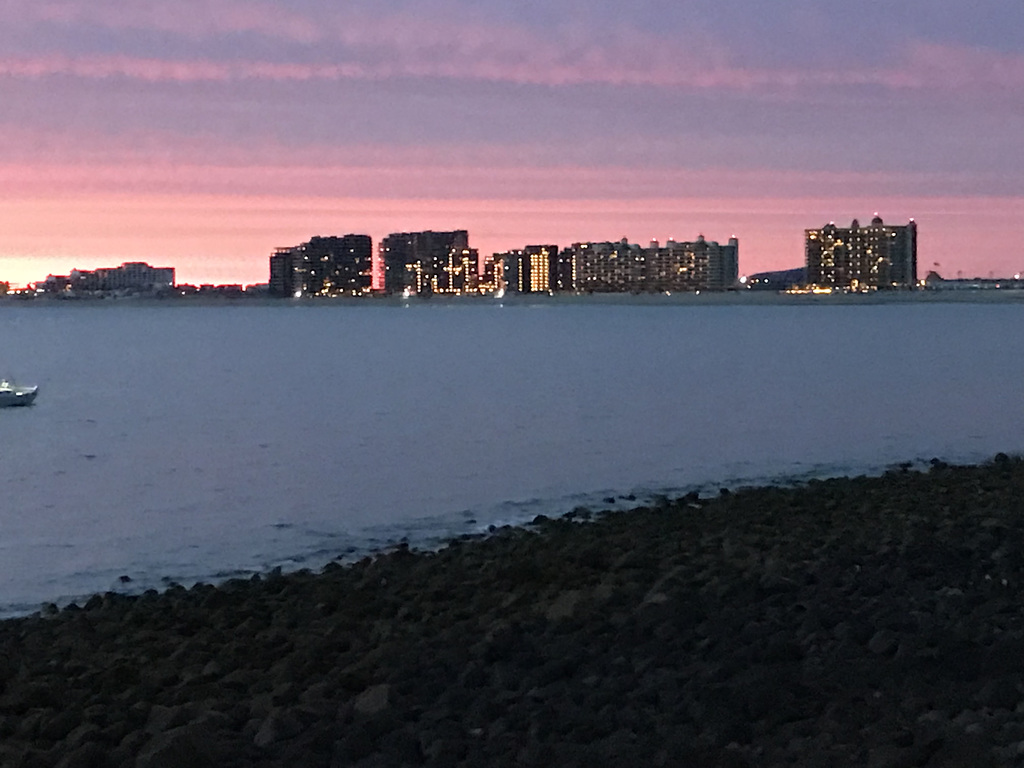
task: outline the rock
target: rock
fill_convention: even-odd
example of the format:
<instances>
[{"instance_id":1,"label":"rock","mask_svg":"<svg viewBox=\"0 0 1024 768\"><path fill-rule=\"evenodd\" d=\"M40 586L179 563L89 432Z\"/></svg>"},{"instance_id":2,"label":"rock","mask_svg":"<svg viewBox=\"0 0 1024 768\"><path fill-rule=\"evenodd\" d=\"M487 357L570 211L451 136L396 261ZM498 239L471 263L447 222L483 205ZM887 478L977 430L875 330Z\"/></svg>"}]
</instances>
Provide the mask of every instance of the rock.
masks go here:
<instances>
[{"instance_id":1,"label":"rock","mask_svg":"<svg viewBox=\"0 0 1024 768\"><path fill-rule=\"evenodd\" d=\"M919 764L920 755L918 751L908 747L902 747L894 745L887 745L870 749L867 762L867 768L916 768Z\"/></svg>"},{"instance_id":2,"label":"rock","mask_svg":"<svg viewBox=\"0 0 1024 768\"><path fill-rule=\"evenodd\" d=\"M75 749L57 762L56 768L97 768L102 765L106 754L105 750L98 744L94 742L88 742Z\"/></svg>"},{"instance_id":3,"label":"rock","mask_svg":"<svg viewBox=\"0 0 1024 768\"><path fill-rule=\"evenodd\" d=\"M0 706L5 711L15 714L23 714L32 709L38 709L57 708L61 703L53 686L43 682L22 682L17 679L10 679L7 683L7 688L0 700Z\"/></svg>"},{"instance_id":4,"label":"rock","mask_svg":"<svg viewBox=\"0 0 1024 768\"><path fill-rule=\"evenodd\" d=\"M924 768L963 768L967 766L974 768L995 768L997 764L992 745L979 735L955 734L949 735L932 755L926 764Z\"/></svg>"},{"instance_id":5,"label":"rock","mask_svg":"<svg viewBox=\"0 0 1024 768\"><path fill-rule=\"evenodd\" d=\"M208 768L217 768L220 764L221 756L215 734L207 727L200 725L186 725L158 734L142 747L135 762L135 768Z\"/></svg>"},{"instance_id":6,"label":"rock","mask_svg":"<svg viewBox=\"0 0 1024 768\"><path fill-rule=\"evenodd\" d=\"M893 631L886 629L878 630L868 641L868 647L871 652L877 655L891 655L896 652L899 645L899 638Z\"/></svg>"},{"instance_id":7,"label":"rock","mask_svg":"<svg viewBox=\"0 0 1024 768\"><path fill-rule=\"evenodd\" d=\"M581 593L577 590L570 590L560 593L548 607L544 614L549 621L556 621L571 618L574 614L581 599Z\"/></svg>"},{"instance_id":8,"label":"rock","mask_svg":"<svg viewBox=\"0 0 1024 768\"><path fill-rule=\"evenodd\" d=\"M134 731L127 734L121 741L107 756L107 766L134 766L137 756L149 739L148 735L141 731Z\"/></svg>"},{"instance_id":9,"label":"rock","mask_svg":"<svg viewBox=\"0 0 1024 768\"><path fill-rule=\"evenodd\" d=\"M394 731L382 739L379 748L382 755L386 757L385 765L421 765L424 761L424 755L421 749L420 742L414 728L408 727Z\"/></svg>"},{"instance_id":10,"label":"rock","mask_svg":"<svg viewBox=\"0 0 1024 768\"><path fill-rule=\"evenodd\" d=\"M82 724L82 711L75 707L69 707L64 710L56 713L53 717L43 720L39 728L39 737L47 741L54 742L62 741L76 728Z\"/></svg>"},{"instance_id":11,"label":"rock","mask_svg":"<svg viewBox=\"0 0 1024 768\"><path fill-rule=\"evenodd\" d=\"M145 731L152 734L156 734L182 726L194 719L196 714L196 708L194 704L184 704L171 707L160 705L155 705L150 709L145 727Z\"/></svg>"},{"instance_id":12,"label":"rock","mask_svg":"<svg viewBox=\"0 0 1024 768\"><path fill-rule=\"evenodd\" d=\"M65 737L64 741L70 748L77 748L88 743L97 741L101 735L101 729L96 725L88 722L77 726Z\"/></svg>"},{"instance_id":13,"label":"rock","mask_svg":"<svg viewBox=\"0 0 1024 768\"><path fill-rule=\"evenodd\" d=\"M362 728L350 728L346 734L334 744L332 766L346 766L354 764L370 755L374 749L374 743Z\"/></svg>"},{"instance_id":14,"label":"rock","mask_svg":"<svg viewBox=\"0 0 1024 768\"><path fill-rule=\"evenodd\" d=\"M1014 710L1021 698L1017 684L1011 680L1004 678L997 678L986 683L976 697L979 705L993 709Z\"/></svg>"},{"instance_id":15,"label":"rock","mask_svg":"<svg viewBox=\"0 0 1024 768\"><path fill-rule=\"evenodd\" d=\"M293 738L302 732L303 728L302 724L296 716L287 710L278 709L271 712L264 720L257 731L253 739L253 744L260 749L265 749L280 742Z\"/></svg>"},{"instance_id":16,"label":"rock","mask_svg":"<svg viewBox=\"0 0 1024 768\"><path fill-rule=\"evenodd\" d=\"M1017 741L1009 744L1005 747L997 751L998 757L1008 764L1019 764L1019 759L1024 756L1024 741Z\"/></svg>"},{"instance_id":17,"label":"rock","mask_svg":"<svg viewBox=\"0 0 1024 768\"><path fill-rule=\"evenodd\" d=\"M1024 674L1024 638L1013 636L998 636L986 651L982 664L982 673L987 676L998 677L1016 676Z\"/></svg>"},{"instance_id":18,"label":"rock","mask_svg":"<svg viewBox=\"0 0 1024 768\"><path fill-rule=\"evenodd\" d=\"M375 715L389 707L390 685L386 684L378 684L366 689L360 694L356 698L353 704L354 711L364 715Z\"/></svg>"}]
</instances>

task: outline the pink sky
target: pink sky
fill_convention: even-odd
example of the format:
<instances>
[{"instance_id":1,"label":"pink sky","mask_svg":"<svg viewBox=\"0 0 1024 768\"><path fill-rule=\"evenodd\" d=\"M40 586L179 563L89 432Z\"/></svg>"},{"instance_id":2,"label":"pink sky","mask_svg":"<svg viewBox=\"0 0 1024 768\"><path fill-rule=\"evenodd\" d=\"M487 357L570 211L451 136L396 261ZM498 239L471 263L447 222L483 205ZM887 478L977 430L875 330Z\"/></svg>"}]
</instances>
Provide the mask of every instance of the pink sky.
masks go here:
<instances>
[{"instance_id":1,"label":"pink sky","mask_svg":"<svg viewBox=\"0 0 1024 768\"><path fill-rule=\"evenodd\" d=\"M393 231L464 228L482 254L539 243L610 239L739 238L742 274L801 265L803 228L880 214L889 222L919 221L921 277L936 262L945 276L1024 272L1024 82L1024 9L1017 0L983 0L969 8L952 0L909 0L899 7L854 8L837 0L814 0L770 8L749 0L640 0L631 4L554 0L544 5L425 0L413 7L391 0L373 2L186 0L172 7L121 0L6 0L0 41L0 279L22 284L58 273L141 260L176 268L181 282L265 282L271 250L319 235L365 233L377 240Z\"/></svg>"}]
</instances>

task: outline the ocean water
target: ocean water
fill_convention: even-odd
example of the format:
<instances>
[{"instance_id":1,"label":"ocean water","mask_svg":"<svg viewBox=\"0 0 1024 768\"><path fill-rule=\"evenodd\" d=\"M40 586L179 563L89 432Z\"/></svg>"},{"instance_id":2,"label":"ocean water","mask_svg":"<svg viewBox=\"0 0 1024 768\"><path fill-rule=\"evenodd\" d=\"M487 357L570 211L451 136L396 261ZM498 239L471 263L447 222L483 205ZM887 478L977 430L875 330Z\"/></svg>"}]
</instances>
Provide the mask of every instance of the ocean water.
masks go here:
<instances>
[{"instance_id":1,"label":"ocean water","mask_svg":"<svg viewBox=\"0 0 1024 768\"><path fill-rule=\"evenodd\" d=\"M520 301L503 303L181 305L152 303L0 304L0 374L41 386L32 408L0 410L0 615L12 615L99 592L215 580L276 567L315 567L403 539L425 547L454 535L570 510L577 505L627 507L658 494L880 469L905 460L973 461L1024 450L1024 303L739 304Z\"/></svg>"}]
</instances>

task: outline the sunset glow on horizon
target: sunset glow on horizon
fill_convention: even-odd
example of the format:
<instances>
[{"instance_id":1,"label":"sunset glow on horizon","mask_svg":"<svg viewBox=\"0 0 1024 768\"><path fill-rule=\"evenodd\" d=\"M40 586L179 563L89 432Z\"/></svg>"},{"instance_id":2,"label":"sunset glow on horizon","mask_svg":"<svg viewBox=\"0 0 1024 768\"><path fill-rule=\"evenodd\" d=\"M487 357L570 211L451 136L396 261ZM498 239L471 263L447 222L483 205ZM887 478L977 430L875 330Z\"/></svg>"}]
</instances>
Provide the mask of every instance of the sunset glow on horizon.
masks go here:
<instances>
[{"instance_id":1,"label":"sunset glow on horizon","mask_svg":"<svg viewBox=\"0 0 1024 768\"><path fill-rule=\"evenodd\" d=\"M1024 106L1024 8L1009 0L987 0L979 7L913 0L897 8L850 8L836 0L817 0L772 10L745 0L524 5L428 0L412 8L393 1L373 3L186 1L171 7L120 0L16 0L6 3L0 37L0 280L22 285L56 274L134 261L176 267L179 282L266 283L269 253L319 235L365 233L379 240L396 231L466 229L482 255L535 244L595 240L739 237L741 273L801 266L803 229L880 213L888 223L920 223L920 277L934 267L945 276L1005 276L1024 270Z\"/></svg>"}]
</instances>

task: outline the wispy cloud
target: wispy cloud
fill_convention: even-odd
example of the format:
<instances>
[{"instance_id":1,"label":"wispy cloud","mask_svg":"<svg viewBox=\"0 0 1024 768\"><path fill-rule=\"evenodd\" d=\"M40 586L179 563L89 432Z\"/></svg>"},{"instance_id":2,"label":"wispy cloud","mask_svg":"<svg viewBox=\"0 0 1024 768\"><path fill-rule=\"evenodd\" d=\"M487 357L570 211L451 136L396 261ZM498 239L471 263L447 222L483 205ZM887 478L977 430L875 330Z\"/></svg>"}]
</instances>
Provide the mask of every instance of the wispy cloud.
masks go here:
<instances>
[{"instance_id":1,"label":"wispy cloud","mask_svg":"<svg viewBox=\"0 0 1024 768\"><path fill-rule=\"evenodd\" d=\"M883 83L891 87L967 89L982 87L1009 89L1020 89L1024 83L1024 55L1003 53L957 45L920 43L912 46L904 65L885 73Z\"/></svg>"},{"instance_id":2,"label":"wispy cloud","mask_svg":"<svg viewBox=\"0 0 1024 768\"><path fill-rule=\"evenodd\" d=\"M381 0L373 5L302 0L287 3L262 0L179 0L171 5L139 0L0 0L0 40L8 38L19 55L0 57L0 74L10 77L130 78L148 82L329 81L410 77L558 86L597 84L734 91L773 92L830 87L880 87L888 89L1021 89L1024 85L1024 52L1019 48L999 50L918 34L872 39L869 54L856 29L837 34L835 12L826 0L802 1L799 13L747 13L756 27L739 39L722 26L730 16L719 17L717 30L707 19L708 8L683 22L675 12L661 29L642 23L643 13L624 14L630 23L610 23L609 9L583 4L546 26L530 12L502 13L486 1L469 5L452 0L433 0L401 6ZM808 54L770 55L751 51L750 38L780 40L779 49L788 41Z\"/></svg>"},{"instance_id":3,"label":"wispy cloud","mask_svg":"<svg viewBox=\"0 0 1024 768\"><path fill-rule=\"evenodd\" d=\"M566 164L554 166L516 165L514 152L497 149L478 152L461 164L431 163L427 151L365 147L369 161L346 163L339 153L284 155L275 161L231 163L242 158L225 157L223 161L189 162L180 157L148 158L127 156L69 162L11 162L0 164L0 197L72 197L85 194L202 194L226 197L270 195L308 198L363 195L377 199L442 201L469 198L509 201L575 199L608 200L645 200L672 195L726 199L739 197L877 195L927 196L940 189L945 194L1023 195L1024 188L992 174L939 172L823 170L794 171L760 168L646 168Z\"/></svg>"},{"instance_id":4,"label":"wispy cloud","mask_svg":"<svg viewBox=\"0 0 1024 768\"><path fill-rule=\"evenodd\" d=\"M87 25L117 32L161 32L196 40L216 38L237 33L254 33L277 39L309 44L323 39L324 30L314 19L276 4L246 0L216 0L177 0L173 3L160 3L134 0L6 0L2 4L6 21L11 26L30 28L42 25L77 27Z\"/></svg>"},{"instance_id":5,"label":"wispy cloud","mask_svg":"<svg viewBox=\"0 0 1024 768\"><path fill-rule=\"evenodd\" d=\"M459 46L445 49L421 38L418 45L400 45L393 39L372 54L335 62L278 61L243 59L141 57L121 54L51 54L0 57L0 77L27 78L62 76L96 80L122 78L157 83L336 81L402 78L428 78L548 86L600 85L629 86L772 94L823 88L878 87L893 90L1024 90L1024 56L948 45L912 44L900 61L892 65L834 69L759 68L730 66L724 54L681 59L668 50L652 51L653 41L626 40L573 50L559 50L553 45L529 48L492 46L480 41L468 43L464 35Z\"/></svg>"},{"instance_id":6,"label":"wispy cloud","mask_svg":"<svg viewBox=\"0 0 1024 768\"><path fill-rule=\"evenodd\" d=\"M290 81L360 79L375 76L362 65L319 65L249 61L186 60L132 57L123 55L75 56L57 55L0 59L0 74L11 77L34 78L53 76L66 76L88 79L125 78L153 83L166 82L175 83L228 82L248 80Z\"/></svg>"}]
</instances>

